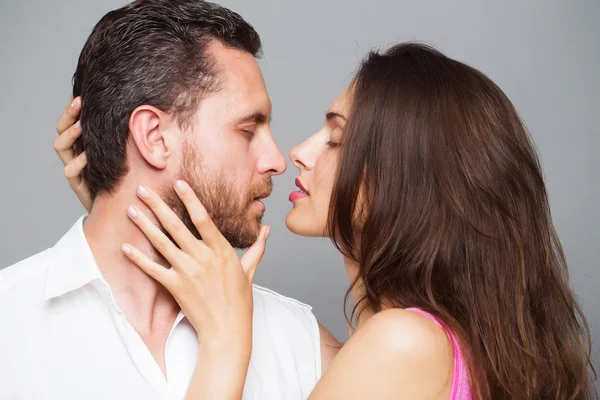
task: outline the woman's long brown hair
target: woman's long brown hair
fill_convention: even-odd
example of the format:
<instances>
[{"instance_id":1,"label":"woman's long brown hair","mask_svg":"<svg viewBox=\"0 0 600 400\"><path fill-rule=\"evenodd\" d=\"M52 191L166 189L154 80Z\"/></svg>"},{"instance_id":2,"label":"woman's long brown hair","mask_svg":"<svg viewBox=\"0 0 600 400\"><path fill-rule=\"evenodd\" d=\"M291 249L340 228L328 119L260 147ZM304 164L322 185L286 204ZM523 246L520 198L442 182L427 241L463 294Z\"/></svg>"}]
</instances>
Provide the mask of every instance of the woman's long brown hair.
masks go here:
<instances>
[{"instance_id":1,"label":"woman's long brown hair","mask_svg":"<svg viewBox=\"0 0 600 400\"><path fill-rule=\"evenodd\" d=\"M366 295L355 305L350 321L367 305L377 313L383 306L418 307L438 317L457 335L466 355L475 397L485 399L590 399L594 394L589 327L570 287L564 253L552 222L548 198L539 161L527 131L508 97L483 73L424 45L411 43L396 45L383 54L371 53L362 63L354 79L351 110L340 152L337 176L330 207L329 232L339 250L360 263L359 273L348 293L358 284Z\"/></svg>"}]
</instances>

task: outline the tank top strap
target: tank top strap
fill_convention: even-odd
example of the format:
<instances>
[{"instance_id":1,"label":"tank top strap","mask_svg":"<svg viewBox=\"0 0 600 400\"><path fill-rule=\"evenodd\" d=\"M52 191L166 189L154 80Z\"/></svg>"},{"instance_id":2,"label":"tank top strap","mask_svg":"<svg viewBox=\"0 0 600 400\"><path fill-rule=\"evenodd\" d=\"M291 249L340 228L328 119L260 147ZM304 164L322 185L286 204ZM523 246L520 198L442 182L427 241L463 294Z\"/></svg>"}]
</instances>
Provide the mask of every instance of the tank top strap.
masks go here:
<instances>
[{"instance_id":1,"label":"tank top strap","mask_svg":"<svg viewBox=\"0 0 600 400\"><path fill-rule=\"evenodd\" d=\"M467 366L457 339L453 332L442 324L436 317L429 313L418 308L408 308L404 310L418 313L429 319L444 331L452 343L454 363L453 376L451 394L449 400L471 400L472 396Z\"/></svg>"}]
</instances>

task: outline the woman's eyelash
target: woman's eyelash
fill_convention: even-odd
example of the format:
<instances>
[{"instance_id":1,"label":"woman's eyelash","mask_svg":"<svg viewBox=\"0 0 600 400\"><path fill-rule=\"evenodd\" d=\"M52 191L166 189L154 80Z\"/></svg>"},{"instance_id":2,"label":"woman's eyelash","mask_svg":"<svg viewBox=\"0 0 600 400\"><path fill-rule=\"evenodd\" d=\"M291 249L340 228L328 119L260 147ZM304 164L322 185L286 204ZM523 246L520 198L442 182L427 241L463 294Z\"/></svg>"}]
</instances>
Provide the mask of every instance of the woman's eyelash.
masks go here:
<instances>
[{"instance_id":1,"label":"woman's eyelash","mask_svg":"<svg viewBox=\"0 0 600 400\"><path fill-rule=\"evenodd\" d=\"M333 141L328 141L326 142L327 146L334 147L339 147L340 145L340 143L332 142Z\"/></svg>"}]
</instances>

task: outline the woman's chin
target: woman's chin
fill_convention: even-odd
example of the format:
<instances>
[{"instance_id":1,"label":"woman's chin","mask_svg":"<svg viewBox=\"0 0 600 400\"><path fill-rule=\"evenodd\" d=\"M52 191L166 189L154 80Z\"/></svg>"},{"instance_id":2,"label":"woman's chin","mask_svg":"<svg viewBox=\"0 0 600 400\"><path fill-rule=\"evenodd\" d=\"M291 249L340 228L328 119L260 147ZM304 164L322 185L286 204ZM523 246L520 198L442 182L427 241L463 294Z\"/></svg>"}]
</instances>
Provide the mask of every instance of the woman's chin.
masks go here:
<instances>
[{"instance_id":1,"label":"woman's chin","mask_svg":"<svg viewBox=\"0 0 600 400\"><path fill-rule=\"evenodd\" d=\"M301 215L297 212L298 210L293 209L286 215L286 226L290 232L300 236L309 237L326 237L326 234L324 234L325 229L322 227L317 225L313 219L305 215Z\"/></svg>"}]
</instances>

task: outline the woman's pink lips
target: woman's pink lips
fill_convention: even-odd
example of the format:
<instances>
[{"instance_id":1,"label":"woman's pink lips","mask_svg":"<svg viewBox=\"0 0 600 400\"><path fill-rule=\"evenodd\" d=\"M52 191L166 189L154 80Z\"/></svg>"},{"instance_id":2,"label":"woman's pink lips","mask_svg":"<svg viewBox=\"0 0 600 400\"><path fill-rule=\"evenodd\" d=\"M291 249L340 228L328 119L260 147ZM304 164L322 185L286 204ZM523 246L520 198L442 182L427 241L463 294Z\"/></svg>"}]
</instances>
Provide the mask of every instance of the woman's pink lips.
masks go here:
<instances>
[{"instance_id":1,"label":"woman's pink lips","mask_svg":"<svg viewBox=\"0 0 600 400\"><path fill-rule=\"evenodd\" d=\"M308 195L304 193L298 191L294 191L292 192L291 192L289 197L289 201L293 201L292 202L299 199L308 197Z\"/></svg>"},{"instance_id":2,"label":"woman's pink lips","mask_svg":"<svg viewBox=\"0 0 600 400\"><path fill-rule=\"evenodd\" d=\"M296 178L295 181L296 186L303 190L306 194L310 194L309 193L306 189L302 184L299 178Z\"/></svg>"},{"instance_id":3,"label":"woman's pink lips","mask_svg":"<svg viewBox=\"0 0 600 400\"><path fill-rule=\"evenodd\" d=\"M296 186L300 188L302 190L300 191L295 191L291 192L289 197L289 201L293 201L304 198L308 197L309 195L307 191L303 186L299 178L296 178L295 182Z\"/></svg>"}]
</instances>

